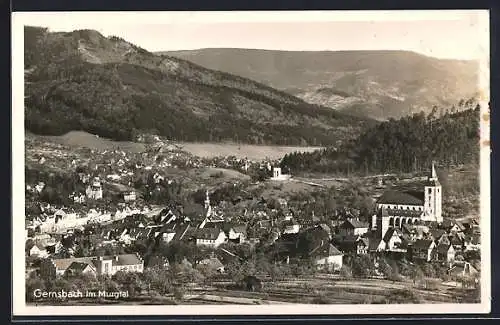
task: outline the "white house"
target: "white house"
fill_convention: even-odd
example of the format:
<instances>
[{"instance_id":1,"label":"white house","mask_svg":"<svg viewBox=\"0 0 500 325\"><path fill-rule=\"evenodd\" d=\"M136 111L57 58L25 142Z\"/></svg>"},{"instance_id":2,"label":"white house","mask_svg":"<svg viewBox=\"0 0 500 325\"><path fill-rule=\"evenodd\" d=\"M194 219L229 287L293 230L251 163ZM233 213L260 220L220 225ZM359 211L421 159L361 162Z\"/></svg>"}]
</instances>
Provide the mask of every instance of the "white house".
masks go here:
<instances>
[{"instance_id":1,"label":"white house","mask_svg":"<svg viewBox=\"0 0 500 325\"><path fill-rule=\"evenodd\" d=\"M122 254L124 255L108 256L99 256L75 258L44 260L40 266L40 274L45 278L58 276L65 274L66 270L75 262L86 264L90 266L89 270L93 268L95 269L97 275L101 275L105 274L112 275L119 271L130 272L137 272L142 273L144 269L144 262L140 256L136 254ZM81 269L88 269L85 265L78 267Z\"/></svg>"},{"instance_id":2,"label":"white house","mask_svg":"<svg viewBox=\"0 0 500 325\"><path fill-rule=\"evenodd\" d=\"M33 244L33 245L30 249L29 247L28 255L31 256L35 257L44 258L48 256L49 255L46 249L43 245L36 243L38 244Z\"/></svg>"},{"instance_id":3,"label":"white house","mask_svg":"<svg viewBox=\"0 0 500 325\"><path fill-rule=\"evenodd\" d=\"M273 167L273 175L271 179L272 180L274 180L281 181L290 179L290 175L281 174L283 173L282 172L281 168L277 167Z\"/></svg>"},{"instance_id":4,"label":"white house","mask_svg":"<svg viewBox=\"0 0 500 325\"><path fill-rule=\"evenodd\" d=\"M341 235L348 236L360 236L368 232L369 224L361 221L360 220L355 218L351 218L342 223L339 227L339 232Z\"/></svg>"},{"instance_id":5,"label":"white house","mask_svg":"<svg viewBox=\"0 0 500 325\"><path fill-rule=\"evenodd\" d=\"M95 178L93 182L87 187L86 192L87 197L91 199L97 200L102 199L103 195L102 187L100 182L98 178Z\"/></svg>"},{"instance_id":6,"label":"white house","mask_svg":"<svg viewBox=\"0 0 500 325\"><path fill-rule=\"evenodd\" d=\"M221 229L213 228L203 228L201 229L197 229L194 236L196 240L196 245L200 245L213 247L217 247L223 243L226 242L227 238L226 234Z\"/></svg>"},{"instance_id":7,"label":"white house","mask_svg":"<svg viewBox=\"0 0 500 325\"><path fill-rule=\"evenodd\" d=\"M343 253L341 252L335 247L331 244L327 242L323 242L319 245L310 252L310 256L314 258L315 263L318 268L331 270L336 271L342 267L343 263Z\"/></svg>"},{"instance_id":8,"label":"white house","mask_svg":"<svg viewBox=\"0 0 500 325\"><path fill-rule=\"evenodd\" d=\"M136 199L136 195L135 191L130 191L123 193L124 201L127 202L135 201Z\"/></svg>"}]
</instances>

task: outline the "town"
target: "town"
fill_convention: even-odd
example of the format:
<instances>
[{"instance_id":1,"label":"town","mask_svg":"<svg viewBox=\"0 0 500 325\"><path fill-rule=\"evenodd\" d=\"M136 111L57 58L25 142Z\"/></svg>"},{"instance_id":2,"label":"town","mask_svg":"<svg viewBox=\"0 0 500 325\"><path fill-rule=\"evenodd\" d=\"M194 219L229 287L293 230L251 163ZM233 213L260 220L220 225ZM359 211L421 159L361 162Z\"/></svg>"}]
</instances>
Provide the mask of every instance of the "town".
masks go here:
<instances>
[{"instance_id":1,"label":"town","mask_svg":"<svg viewBox=\"0 0 500 325\"><path fill-rule=\"evenodd\" d=\"M428 165L424 174L410 178L412 190L400 188L408 179L386 175L353 179L336 178L319 180L296 176L277 159L248 159L235 157L201 158L183 151L182 147L158 137L146 141L140 136L134 144L141 148L92 149L70 147L41 137L26 135L26 214L25 218L26 298L29 303L54 303L54 300L37 298L32 294L36 290L127 291L123 301L175 303L272 303L277 302L346 303L474 302L478 299L480 272L480 233L478 212L450 216L436 164Z\"/></svg>"}]
</instances>

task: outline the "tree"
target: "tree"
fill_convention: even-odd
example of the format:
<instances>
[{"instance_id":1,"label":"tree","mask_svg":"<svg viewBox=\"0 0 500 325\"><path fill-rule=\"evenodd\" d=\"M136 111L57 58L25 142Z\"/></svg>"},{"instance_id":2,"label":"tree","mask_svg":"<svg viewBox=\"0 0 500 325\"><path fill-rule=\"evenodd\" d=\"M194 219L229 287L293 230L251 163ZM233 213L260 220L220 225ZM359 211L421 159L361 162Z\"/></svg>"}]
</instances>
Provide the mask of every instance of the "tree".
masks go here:
<instances>
[{"instance_id":1,"label":"tree","mask_svg":"<svg viewBox=\"0 0 500 325\"><path fill-rule=\"evenodd\" d=\"M35 297L36 291L42 291L46 289L45 282L40 277L36 276L32 277L30 277L26 279L25 289L26 297L26 301L31 302L35 300L36 299Z\"/></svg>"},{"instance_id":2,"label":"tree","mask_svg":"<svg viewBox=\"0 0 500 325\"><path fill-rule=\"evenodd\" d=\"M364 278L368 277L372 275L374 270L374 265L372 261L369 256L365 255L360 255L362 256L357 256L352 259L352 265L351 267L353 276L356 277Z\"/></svg>"},{"instance_id":3,"label":"tree","mask_svg":"<svg viewBox=\"0 0 500 325\"><path fill-rule=\"evenodd\" d=\"M352 270L346 265L342 265L342 267L340 269L340 274L343 278L350 279L352 276Z\"/></svg>"}]
</instances>

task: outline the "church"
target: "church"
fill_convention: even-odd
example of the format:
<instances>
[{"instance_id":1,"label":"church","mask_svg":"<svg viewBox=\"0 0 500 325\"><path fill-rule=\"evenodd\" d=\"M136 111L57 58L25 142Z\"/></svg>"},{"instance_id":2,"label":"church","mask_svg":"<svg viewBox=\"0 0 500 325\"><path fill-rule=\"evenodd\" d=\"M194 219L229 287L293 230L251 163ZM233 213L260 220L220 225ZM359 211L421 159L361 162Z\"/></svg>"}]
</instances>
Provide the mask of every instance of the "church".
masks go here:
<instances>
[{"instance_id":1,"label":"church","mask_svg":"<svg viewBox=\"0 0 500 325\"><path fill-rule=\"evenodd\" d=\"M432 165L431 174L425 182L421 191L411 191L403 192L391 190L384 193L377 201L377 213L372 218L372 229L381 231L383 236L389 228L399 228L406 224L422 224L430 222L442 223L443 219L442 214L442 188L440 183L433 163Z\"/></svg>"}]
</instances>

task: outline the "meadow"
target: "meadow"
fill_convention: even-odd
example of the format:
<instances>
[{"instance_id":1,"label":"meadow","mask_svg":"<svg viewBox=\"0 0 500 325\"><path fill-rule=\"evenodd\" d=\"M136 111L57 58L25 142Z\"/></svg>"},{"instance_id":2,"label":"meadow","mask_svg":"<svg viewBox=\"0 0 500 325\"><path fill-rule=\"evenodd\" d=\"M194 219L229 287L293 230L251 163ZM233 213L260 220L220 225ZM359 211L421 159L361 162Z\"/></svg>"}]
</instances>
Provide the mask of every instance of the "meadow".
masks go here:
<instances>
[{"instance_id":1,"label":"meadow","mask_svg":"<svg viewBox=\"0 0 500 325\"><path fill-rule=\"evenodd\" d=\"M224 156L235 156L239 158L247 158L252 160L271 159L279 159L285 155L292 152L309 152L322 148L320 147L282 146L260 145L253 145L230 143L170 142L177 145L184 151L198 157L209 158ZM98 150L111 150L116 149L131 152L143 152L146 148L146 144L128 141L115 141L96 136L92 134L82 131L72 131L60 136L42 136L42 138L56 143L72 147L85 147Z\"/></svg>"}]
</instances>

